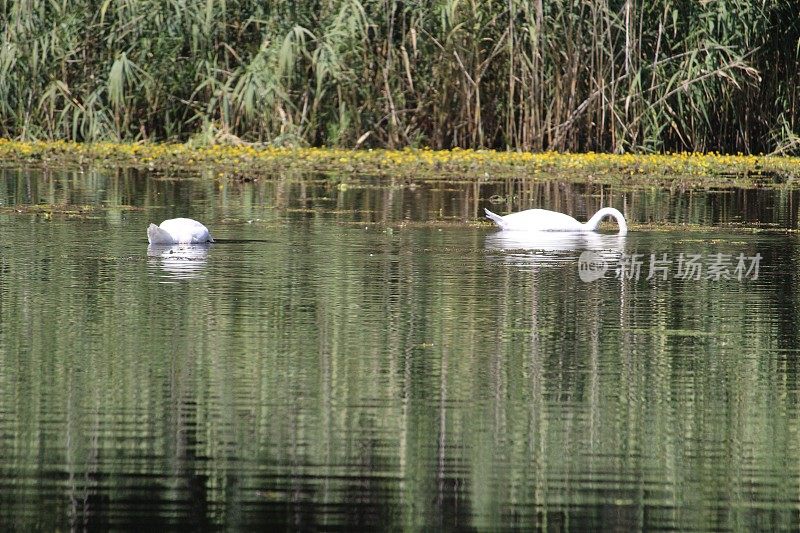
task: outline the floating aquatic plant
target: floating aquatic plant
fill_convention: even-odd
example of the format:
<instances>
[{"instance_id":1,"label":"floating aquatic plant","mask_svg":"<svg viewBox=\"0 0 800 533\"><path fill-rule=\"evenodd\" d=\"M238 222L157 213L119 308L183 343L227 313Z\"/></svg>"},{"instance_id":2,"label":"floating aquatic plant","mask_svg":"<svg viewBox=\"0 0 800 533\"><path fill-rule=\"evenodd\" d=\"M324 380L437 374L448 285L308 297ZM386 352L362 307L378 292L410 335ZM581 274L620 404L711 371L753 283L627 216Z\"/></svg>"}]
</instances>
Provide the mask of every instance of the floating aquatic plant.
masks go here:
<instances>
[{"instance_id":1,"label":"floating aquatic plant","mask_svg":"<svg viewBox=\"0 0 800 533\"><path fill-rule=\"evenodd\" d=\"M616 184L632 188L651 186L677 185L682 187L795 186L800 178L800 158L783 156L727 155L713 153L615 154L502 151L454 149L449 150L411 149L395 150L381 149L295 148L249 145L217 145L198 147L175 143L78 143L62 141L43 141L25 142L0 139L0 163L46 166L129 166L162 170L176 169L199 170L214 169L216 177L244 181L288 172L323 173L334 179L350 176L389 176L397 186L412 186L415 181L440 180L489 181L507 179L553 179ZM342 187L355 187L355 183L343 179Z\"/></svg>"}]
</instances>

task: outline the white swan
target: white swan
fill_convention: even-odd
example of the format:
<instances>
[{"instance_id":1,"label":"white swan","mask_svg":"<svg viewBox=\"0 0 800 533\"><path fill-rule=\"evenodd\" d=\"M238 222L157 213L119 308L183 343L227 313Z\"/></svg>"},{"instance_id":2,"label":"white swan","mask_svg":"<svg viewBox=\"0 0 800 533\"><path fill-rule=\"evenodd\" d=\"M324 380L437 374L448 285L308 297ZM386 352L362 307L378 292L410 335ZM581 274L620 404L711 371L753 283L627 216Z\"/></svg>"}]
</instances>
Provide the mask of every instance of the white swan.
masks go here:
<instances>
[{"instance_id":1,"label":"white swan","mask_svg":"<svg viewBox=\"0 0 800 533\"><path fill-rule=\"evenodd\" d=\"M485 209L486 215L500 227L504 230L529 231L556 231L583 232L596 231L602 219L607 216L613 217L619 226L619 235L626 235L628 230L626 222L621 212L614 208L607 207L601 209L584 224L568 215L558 212L540 209L532 209L502 216Z\"/></svg>"},{"instance_id":2,"label":"white swan","mask_svg":"<svg viewBox=\"0 0 800 533\"><path fill-rule=\"evenodd\" d=\"M187 218L176 218L163 221L159 227L151 223L147 229L148 241L151 244L169 245L170 244L188 244L214 242L207 228L202 224L195 220Z\"/></svg>"}]
</instances>

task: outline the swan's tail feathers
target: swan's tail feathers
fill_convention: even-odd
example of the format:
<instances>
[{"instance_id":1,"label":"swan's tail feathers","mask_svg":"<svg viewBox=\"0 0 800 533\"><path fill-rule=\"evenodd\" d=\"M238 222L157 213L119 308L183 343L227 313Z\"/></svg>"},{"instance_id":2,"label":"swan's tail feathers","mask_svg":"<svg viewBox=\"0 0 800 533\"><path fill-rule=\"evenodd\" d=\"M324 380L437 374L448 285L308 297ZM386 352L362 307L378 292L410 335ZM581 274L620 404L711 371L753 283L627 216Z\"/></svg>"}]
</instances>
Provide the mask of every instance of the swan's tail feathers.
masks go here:
<instances>
[{"instance_id":1,"label":"swan's tail feathers","mask_svg":"<svg viewBox=\"0 0 800 533\"><path fill-rule=\"evenodd\" d=\"M151 223L148 228L147 231L148 240L149 244L172 244L173 240L170 234L156 225Z\"/></svg>"},{"instance_id":2,"label":"swan's tail feathers","mask_svg":"<svg viewBox=\"0 0 800 533\"><path fill-rule=\"evenodd\" d=\"M487 217L500 227L504 229L504 224L503 217L494 213L489 210L485 208L485 212Z\"/></svg>"}]
</instances>

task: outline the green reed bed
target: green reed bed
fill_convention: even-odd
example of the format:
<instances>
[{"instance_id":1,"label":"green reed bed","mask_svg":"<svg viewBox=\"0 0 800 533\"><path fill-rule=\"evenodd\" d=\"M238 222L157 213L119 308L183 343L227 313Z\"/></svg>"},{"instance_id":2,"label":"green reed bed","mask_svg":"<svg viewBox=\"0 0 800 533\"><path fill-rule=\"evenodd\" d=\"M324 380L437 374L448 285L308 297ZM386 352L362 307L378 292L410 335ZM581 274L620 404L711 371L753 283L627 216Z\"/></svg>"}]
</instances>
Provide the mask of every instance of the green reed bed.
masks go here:
<instances>
[{"instance_id":1,"label":"green reed bed","mask_svg":"<svg viewBox=\"0 0 800 533\"><path fill-rule=\"evenodd\" d=\"M787 153L797 152L800 19L796 3L789 0L666 0L662 2L541 0L403 2L398 0L255 1L143 0L0 0L0 136L21 140L136 141L140 140L265 142L275 146L482 148L533 150L620 152L701 151Z\"/></svg>"}]
</instances>

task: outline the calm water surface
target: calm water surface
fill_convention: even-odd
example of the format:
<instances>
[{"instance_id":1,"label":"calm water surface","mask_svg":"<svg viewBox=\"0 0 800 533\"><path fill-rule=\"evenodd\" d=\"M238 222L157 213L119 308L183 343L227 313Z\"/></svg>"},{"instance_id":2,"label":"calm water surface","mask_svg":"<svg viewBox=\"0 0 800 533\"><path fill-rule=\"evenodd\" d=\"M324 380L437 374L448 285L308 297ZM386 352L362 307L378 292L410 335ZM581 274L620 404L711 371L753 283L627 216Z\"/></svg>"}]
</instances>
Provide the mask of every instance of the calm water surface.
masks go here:
<instances>
[{"instance_id":1,"label":"calm water surface","mask_svg":"<svg viewBox=\"0 0 800 533\"><path fill-rule=\"evenodd\" d=\"M382 529L727 530L797 529L800 519L800 420L798 411L800 280L800 239L796 233L800 197L797 191L771 190L617 192L607 187L524 182L420 184L374 180L282 179L244 183L120 172L42 172L5 170L0 177L0 528L16 530L194 528ZM502 213L528 207L557 209L584 219L604 204L624 209L630 221L647 226L622 238L610 235L539 240L504 236L477 221L484 206ZM146 225L177 215L205 221L219 242L206 247L147 248ZM679 255L696 254L706 269L718 253L731 258L728 280L679 278ZM578 258L587 249L610 267L603 278L585 283L579 275ZM733 275L739 257L761 256L758 275ZM642 254L641 274L615 269L633 254ZM649 280L651 254L665 261ZM31 210L56 203L60 211ZM741 227L767 228L754 235Z\"/></svg>"}]
</instances>

